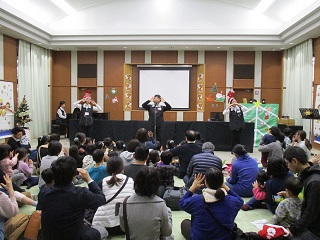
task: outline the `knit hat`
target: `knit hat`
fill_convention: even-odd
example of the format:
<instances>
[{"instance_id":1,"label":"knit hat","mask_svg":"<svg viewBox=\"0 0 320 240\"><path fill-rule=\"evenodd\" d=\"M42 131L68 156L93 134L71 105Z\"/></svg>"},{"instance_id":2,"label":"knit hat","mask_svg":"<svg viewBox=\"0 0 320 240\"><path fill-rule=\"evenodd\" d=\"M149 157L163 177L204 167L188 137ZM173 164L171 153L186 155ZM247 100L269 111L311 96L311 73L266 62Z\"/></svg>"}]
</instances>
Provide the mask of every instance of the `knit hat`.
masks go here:
<instances>
[{"instance_id":1,"label":"knit hat","mask_svg":"<svg viewBox=\"0 0 320 240\"><path fill-rule=\"evenodd\" d=\"M232 97L228 99L228 103L231 104L234 99L234 97L233 99Z\"/></svg>"},{"instance_id":2,"label":"knit hat","mask_svg":"<svg viewBox=\"0 0 320 240\"><path fill-rule=\"evenodd\" d=\"M264 239L275 239L282 236L286 237L290 235L289 234L288 230L283 227L278 225L266 224L265 224L262 229L258 232L259 236L263 238Z\"/></svg>"}]
</instances>

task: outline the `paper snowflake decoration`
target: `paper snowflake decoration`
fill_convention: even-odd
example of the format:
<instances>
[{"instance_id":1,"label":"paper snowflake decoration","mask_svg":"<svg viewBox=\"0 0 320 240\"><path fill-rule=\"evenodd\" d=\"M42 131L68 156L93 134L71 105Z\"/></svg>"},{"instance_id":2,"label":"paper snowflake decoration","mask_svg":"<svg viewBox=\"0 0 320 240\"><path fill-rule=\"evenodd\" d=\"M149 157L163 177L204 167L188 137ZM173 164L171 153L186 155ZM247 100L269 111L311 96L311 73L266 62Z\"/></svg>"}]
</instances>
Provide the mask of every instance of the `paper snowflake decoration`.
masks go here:
<instances>
[{"instance_id":1,"label":"paper snowflake decoration","mask_svg":"<svg viewBox=\"0 0 320 240\"><path fill-rule=\"evenodd\" d=\"M112 92L110 93L114 95L117 94L118 91L114 88L112 88L110 92Z\"/></svg>"}]
</instances>

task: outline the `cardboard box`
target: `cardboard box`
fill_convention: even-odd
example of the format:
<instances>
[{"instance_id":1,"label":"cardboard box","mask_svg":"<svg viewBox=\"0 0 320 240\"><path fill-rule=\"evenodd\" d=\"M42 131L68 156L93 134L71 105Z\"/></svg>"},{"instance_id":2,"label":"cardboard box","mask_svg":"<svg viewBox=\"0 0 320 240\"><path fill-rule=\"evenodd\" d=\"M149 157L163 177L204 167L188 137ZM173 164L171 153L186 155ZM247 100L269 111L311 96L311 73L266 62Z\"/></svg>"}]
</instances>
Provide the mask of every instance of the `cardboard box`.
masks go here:
<instances>
[{"instance_id":1,"label":"cardboard box","mask_svg":"<svg viewBox=\"0 0 320 240\"><path fill-rule=\"evenodd\" d=\"M295 125L295 121L294 119L286 118L281 118L278 120L278 124L284 124L288 126L293 126Z\"/></svg>"}]
</instances>

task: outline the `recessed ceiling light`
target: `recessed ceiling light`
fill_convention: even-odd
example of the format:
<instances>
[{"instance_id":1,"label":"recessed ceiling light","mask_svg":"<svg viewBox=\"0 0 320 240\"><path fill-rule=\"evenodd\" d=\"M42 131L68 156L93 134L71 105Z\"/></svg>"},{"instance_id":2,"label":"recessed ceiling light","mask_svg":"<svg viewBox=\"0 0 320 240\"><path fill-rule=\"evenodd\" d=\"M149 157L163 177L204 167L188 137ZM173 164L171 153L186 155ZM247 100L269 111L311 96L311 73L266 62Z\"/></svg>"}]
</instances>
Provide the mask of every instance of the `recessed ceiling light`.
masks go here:
<instances>
[{"instance_id":1,"label":"recessed ceiling light","mask_svg":"<svg viewBox=\"0 0 320 240\"><path fill-rule=\"evenodd\" d=\"M42 45L42 43L38 43L38 45Z\"/></svg>"},{"instance_id":2,"label":"recessed ceiling light","mask_svg":"<svg viewBox=\"0 0 320 240\"><path fill-rule=\"evenodd\" d=\"M295 43L291 42L289 44L291 45Z\"/></svg>"},{"instance_id":3,"label":"recessed ceiling light","mask_svg":"<svg viewBox=\"0 0 320 240\"><path fill-rule=\"evenodd\" d=\"M218 49L220 49L219 45L217 48Z\"/></svg>"},{"instance_id":4,"label":"recessed ceiling light","mask_svg":"<svg viewBox=\"0 0 320 240\"><path fill-rule=\"evenodd\" d=\"M156 49L158 47L153 47Z\"/></svg>"},{"instance_id":5,"label":"recessed ceiling light","mask_svg":"<svg viewBox=\"0 0 320 240\"><path fill-rule=\"evenodd\" d=\"M185 47L187 49L190 47Z\"/></svg>"},{"instance_id":6,"label":"recessed ceiling light","mask_svg":"<svg viewBox=\"0 0 320 240\"><path fill-rule=\"evenodd\" d=\"M284 47L280 48L282 50L285 48L282 48Z\"/></svg>"},{"instance_id":7,"label":"recessed ceiling light","mask_svg":"<svg viewBox=\"0 0 320 240\"><path fill-rule=\"evenodd\" d=\"M122 47L125 49L127 49L127 47Z\"/></svg>"}]
</instances>

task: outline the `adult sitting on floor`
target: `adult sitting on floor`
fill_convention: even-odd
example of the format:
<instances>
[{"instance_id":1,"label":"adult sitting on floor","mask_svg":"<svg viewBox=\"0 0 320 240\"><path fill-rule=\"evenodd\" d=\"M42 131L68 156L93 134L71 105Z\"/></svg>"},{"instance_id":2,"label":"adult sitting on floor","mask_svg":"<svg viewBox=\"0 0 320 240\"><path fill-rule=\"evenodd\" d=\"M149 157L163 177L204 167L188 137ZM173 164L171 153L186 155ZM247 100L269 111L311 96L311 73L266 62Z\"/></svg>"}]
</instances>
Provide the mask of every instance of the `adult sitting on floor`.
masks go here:
<instances>
[{"instance_id":1,"label":"adult sitting on floor","mask_svg":"<svg viewBox=\"0 0 320 240\"><path fill-rule=\"evenodd\" d=\"M108 234L104 227L96 226L90 227L84 224L84 213L86 208L96 208L106 203L104 194L99 187L90 177L87 171L80 168L76 168L76 160L68 156L63 156L54 161L51 166L54 179L54 185L48 188L42 188L38 196L38 202L37 209L42 211L41 218L41 232L42 238L47 240L66 239L80 240L84 239L97 240L105 238ZM87 182L89 189L82 187L75 187L72 182L73 178L77 175L77 170L83 180Z\"/></svg>"},{"instance_id":2,"label":"adult sitting on floor","mask_svg":"<svg viewBox=\"0 0 320 240\"><path fill-rule=\"evenodd\" d=\"M259 171L257 161L253 158L248 155L246 150L244 146L238 143L233 149L233 153L236 157L236 161L232 165L232 170L230 178L227 179L226 185L232 189L235 192L242 197L253 197L252 187L252 183L256 180L256 176Z\"/></svg>"},{"instance_id":3,"label":"adult sitting on floor","mask_svg":"<svg viewBox=\"0 0 320 240\"><path fill-rule=\"evenodd\" d=\"M192 157L187 170L187 174L184 178L184 182L187 186L188 188L192 185L194 177L194 175L200 173L205 174L206 170L210 168L215 167L219 169L220 170L222 170L222 160L214 154L214 152L215 146L210 142L204 142L202 146L202 153L197 154Z\"/></svg>"}]
</instances>

